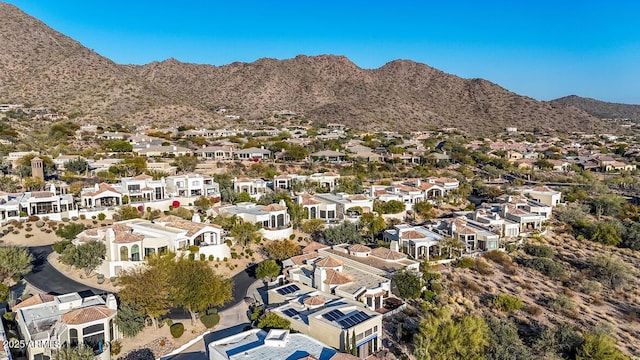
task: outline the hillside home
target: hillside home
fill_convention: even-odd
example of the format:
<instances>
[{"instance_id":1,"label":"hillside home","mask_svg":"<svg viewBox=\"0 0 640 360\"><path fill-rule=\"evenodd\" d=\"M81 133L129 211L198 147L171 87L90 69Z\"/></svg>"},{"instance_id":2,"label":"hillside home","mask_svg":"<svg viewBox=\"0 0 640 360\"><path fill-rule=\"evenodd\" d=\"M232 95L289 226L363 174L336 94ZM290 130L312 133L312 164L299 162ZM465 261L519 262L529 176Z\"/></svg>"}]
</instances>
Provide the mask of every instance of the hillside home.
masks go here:
<instances>
[{"instance_id":1,"label":"hillside home","mask_svg":"<svg viewBox=\"0 0 640 360\"><path fill-rule=\"evenodd\" d=\"M527 188L519 190L521 193L540 203L544 204L548 206L556 206L561 203L562 193L559 191L552 190L545 186L536 186L538 187Z\"/></svg>"},{"instance_id":2,"label":"hillside home","mask_svg":"<svg viewBox=\"0 0 640 360\"><path fill-rule=\"evenodd\" d=\"M441 235L431 231L424 227L420 226L414 226L406 224L395 225L392 229L385 230L383 234L383 240L391 243L391 249L395 251L401 251L409 255L415 259L424 259L429 260L429 258L441 255L441 249L440 242L445 238Z\"/></svg>"},{"instance_id":3,"label":"hillside home","mask_svg":"<svg viewBox=\"0 0 640 360\"><path fill-rule=\"evenodd\" d=\"M382 325L382 315L377 312L367 309L364 304L325 293L301 284L287 284L268 290L269 304L275 304L269 310L290 321L292 330L308 335L344 353L350 345L351 338L355 337L357 357L363 359L374 354L381 349L383 332Z\"/></svg>"},{"instance_id":4,"label":"hillside home","mask_svg":"<svg viewBox=\"0 0 640 360\"><path fill-rule=\"evenodd\" d=\"M312 252L288 259L283 262L284 272L287 280L306 285L325 293L337 295L344 298L365 303L369 309L376 310L384 307L385 299L390 296L391 280L368 270L368 268L358 262L341 260L344 256L321 255L317 252ZM363 258L371 256L372 249L363 245L357 244L346 247L339 247L339 249L347 251L350 256Z\"/></svg>"},{"instance_id":5,"label":"hillside home","mask_svg":"<svg viewBox=\"0 0 640 360\"><path fill-rule=\"evenodd\" d=\"M44 360L54 358L55 343L62 347L68 346L73 347L83 344L93 349L96 360L111 360L108 344L112 341L118 340L120 336L114 321L117 311L117 302L114 294L109 294L103 297L97 295L83 298L76 292L57 296L45 294L37 294L16 305L12 309L21 336L27 345L27 360Z\"/></svg>"},{"instance_id":6,"label":"hillside home","mask_svg":"<svg viewBox=\"0 0 640 360\"><path fill-rule=\"evenodd\" d=\"M185 156L189 156L193 155L192 150L187 148L173 145L154 145L146 144L146 147L135 147L133 150L134 153L140 156L151 157L170 157Z\"/></svg>"},{"instance_id":7,"label":"hillside home","mask_svg":"<svg viewBox=\"0 0 640 360\"><path fill-rule=\"evenodd\" d=\"M267 160L271 158L271 151L263 148L259 148L251 147L253 148L242 149L236 150L233 154L235 158L242 160Z\"/></svg>"},{"instance_id":8,"label":"hillside home","mask_svg":"<svg viewBox=\"0 0 640 360\"><path fill-rule=\"evenodd\" d=\"M122 205L123 194L107 183L102 183L96 184L93 187L83 188L80 194L82 208L91 209L98 209L118 206Z\"/></svg>"},{"instance_id":9,"label":"hillside home","mask_svg":"<svg viewBox=\"0 0 640 360\"><path fill-rule=\"evenodd\" d=\"M216 197L220 196L219 184L214 181L212 177L195 174L185 174L183 175L168 176L164 179L166 184L166 190L168 195L174 197L183 197L187 198L204 196L209 197Z\"/></svg>"},{"instance_id":10,"label":"hillside home","mask_svg":"<svg viewBox=\"0 0 640 360\"><path fill-rule=\"evenodd\" d=\"M259 205L249 202L243 202L233 205L225 206L218 208L218 212L223 216L236 216L252 224L260 224L260 232L264 238L271 240L276 240L287 239L293 232L289 214L287 212L287 207L282 199L279 204Z\"/></svg>"},{"instance_id":11,"label":"hillside home","mask_svg":"<svg viewBox=\"0 0 640 360\"><path fill-rule=\"evenodd\" d=\"M48 191L39 191L19 193L12 194L8 193L0 193L0 225L12 220L19 220L21 215L30 216L47 217L52 220L60 221L64 218L69 219L79 215L77 206L71 194L61 194L55 185L51 184Z\"/></svg>"},{"instance_id":12,"label":"hillside home","mask_svg":"<svg viewBox=\"0 0 640 360\"><path fill-rule=\"evenodd\" d=\"M354 195L343 193L319 193L314 195L306 194L301 194L296 197L297 202L302 205L306 219L321 219L327 222L334 222L346 220L357 221L360 215L373 211L373 200L367 196L362 194Z\"/></svg>"},{"instance_id":13,"label":"hillside home","mask_svg":"<svg viewBox=\"0 0 640 360\"><path fill-rule=\"evenodd\" d=\"M333 163L340 163L346 160L346 154L338 151L330 150L323 150L321 151L315 152L309 155L315 161L325 161Z\"/></svg>"},{"instance_id":14,"label":"hillside home","mask_svg":"<svg viewBox=\"0 0 640 360\"><path fill-rule=\"evenodd\" d=\"M208 258L210 254L216 259L230 258L230 249L224 241L222 228L214 224L204 224L186 220L173 216L166 216L152 221L141 219L135 219L118 222L110 226L86 230L77 235L73 242L76 246L89 241L99 241L104 243L106 247L106 256L103 262L96 271L109 277L117 276L123 271L143 264L147 256L158 254L168 251L179 253L192 246L198 246L197 259L201 253Z\"/></svg>"},{"instance_id":15,"label":"hillside home","mask_svg":"<svg viewBox=\"0 0 640 360\"><path fill-rule=\"evenodd\" d=\"M196 150L194 153L199 157L208 160L232 160L234 157L234 151L232 147L228 146L208 146L204 145L201 149Z\"/></svg>"},{"instance_id":16,"label":"hillside home","mask_svg":"<svg viewBox=\"0 0 640 360\"><path fill-rule=\"evenodd\" d=\"M239 193L244 192L249 194L252 198L256 199L260 199L263 195L271 191L268 187L268 183L262 179L234 178L233 181L234 192Z\"/></svg>"}]
</instances>

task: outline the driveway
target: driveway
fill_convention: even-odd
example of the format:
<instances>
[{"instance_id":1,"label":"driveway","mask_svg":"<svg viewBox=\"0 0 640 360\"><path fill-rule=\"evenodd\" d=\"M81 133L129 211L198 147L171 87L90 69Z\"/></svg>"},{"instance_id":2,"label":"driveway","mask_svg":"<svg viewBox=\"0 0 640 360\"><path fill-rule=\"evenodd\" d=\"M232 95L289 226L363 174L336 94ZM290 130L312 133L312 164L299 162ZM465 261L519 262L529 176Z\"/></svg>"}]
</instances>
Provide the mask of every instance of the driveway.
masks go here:
<instances>
[{"instance_id":1,"label":"driveway","mask_svg":"<svg viewBox=\"0 0 640 360\"><path fill-rule=\"evenodd\" d=\"M104 294L105 291L82 284L67 277L56 269L48 262L47 258L53 251L51 245L46 246L30 247L29 250L34 257L33 268L32 272L24 276L25 281L34 287L46 293L57 295L75 292L88 296L94 294ZM231 278L234 282L233 295L233 299L225 305L218 308L219 312L220 311L230 308L244 300L248 289L255 281L255 264ZM177 309L172 309L171 313L175 315L180 314L189 318L187 313Z\"/></svg>"},{"instance_id":2,"label":"driveway","mask_svg":"<svg viewBox=\"0 0 640 360\"><path fill-rule=\"evenodd\" d=\"M53 251L51 245L46 246L32 247L28 248L34 258L33 267L32 272L24 276L25 281L34 287L46 293L57 295L69 293L73 292L77 292L84 296L99 294L105 294L104 290L91 287L75 281L65 276L56 269L48 262L47 258Z\"/></svg>"}]
</instances>

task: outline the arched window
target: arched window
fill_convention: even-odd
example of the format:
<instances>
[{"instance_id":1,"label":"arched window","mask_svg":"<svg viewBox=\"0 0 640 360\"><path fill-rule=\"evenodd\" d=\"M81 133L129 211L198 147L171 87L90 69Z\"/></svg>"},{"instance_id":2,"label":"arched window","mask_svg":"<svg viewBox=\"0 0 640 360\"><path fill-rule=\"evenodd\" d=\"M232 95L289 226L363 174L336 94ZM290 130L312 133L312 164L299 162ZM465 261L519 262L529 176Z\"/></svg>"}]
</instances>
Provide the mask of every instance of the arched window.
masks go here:
<instances>
[{"instance_id":1,"label":"arched window","mask_svg":"<svg viewBox=\"0 0 640 360\"><path fill-rule=\"evenodd\" d=\"M121 246L120 249L120 261L127 261L129 260L128 253L128 248L125 246Z\"/></svg>"},{"instance_id":2,"label":"arched window","mask_svg":"<svg viewBox=\"0 0 640 360\"><path fill-rule=\"evenodd\" d=\"M138 245L136 244L137 245L133 245L131 249L131 260L134 261L140 261L140 249Z\"/></svg>"}]
</instances>

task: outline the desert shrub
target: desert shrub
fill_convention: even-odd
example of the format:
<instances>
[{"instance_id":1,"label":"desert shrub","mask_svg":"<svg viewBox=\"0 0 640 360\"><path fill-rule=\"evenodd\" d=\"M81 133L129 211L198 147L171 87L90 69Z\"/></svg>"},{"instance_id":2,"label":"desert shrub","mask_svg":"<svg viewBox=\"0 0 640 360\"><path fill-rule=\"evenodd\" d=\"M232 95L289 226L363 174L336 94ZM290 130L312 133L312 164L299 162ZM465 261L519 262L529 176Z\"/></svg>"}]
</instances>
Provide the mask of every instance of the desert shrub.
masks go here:
<instances>
[{"instance_id":1,"label":"desert shrub","mask_svg":"<svg viewBox=\"0 0 640 360\"><path fill-rule=\"evenodd\" d=\"M205 261L206 259L206 255L204 254L199 254L199 257L200 261Z\"/></svg>"},{"instance_id":2,"label":"desert shrub","mask_svg":"<svg viewBox=\"0 0 640 360\"><path fill-rule=\"evenodd\" d=\"M172 319L168 318L167 317L164 321L168 326L172 326L173 324L173 323Z\"/></svg>"},{"instance_id":3,"label":"desert shrub","mask_svg":"<svg viewBox=\"0 0 640 360\"><path fill-rule=\"evenodd\" d=\"M236 259L238 258L238 254L234 252L231 253L231 257L232 259Z\"/></svg>"},{"instance_id":4,"label":"desert shrub","mask_svg":"<svg viewBox=\"0 0 640 360\"><path fill-rule=\"evenodd\" d=\"M434 291L428 290L424 292L423 292L422 296L421 296L423 300L431 302L435 299L436 295L436 294Z\"/></svg>"},{"instance_id":5,"label":"desert shrub","mask_svg":"<svg viewBox=\"0 0 640 360\"><path fill-rule=\"evenodd\" d=\"M542 273L547 276L552 277L559 277L565 273L565 268L559 263L551 259L547 258L539 257L529 259L522 259L522 265L536 270Z\"/></svg>"},{"instance_id":6,"label":"desert shrub","mask_svg":"<svg viewBox=\"0 0 640 360\"><path fill-rule=\"evenodd\" d=\"M214 262L214 256L213 255L209 255L208 257L208 261L212 262L213 260Z\"/></svg>"},{"instance_id":7,"label":"desert shrub","mask_svg":"<svg viewBox=\"0 0 640 360\"><path fill-rule=\"evenodd\" d=\"M563 294L561 294L554 298L549 299L548 303L549 307L555 311L572 312L575 308L575 304L571 298Z\"/></svg>"},{"instance_id":8,"label":"desert shrub","mask_svg":"<svg viewBox=\"0 0 640 360\"><path fill-rule=\"evenodd\" d=\"M170 332L173 337L174 338L178 338L182 336L184 332L184 325L181 323L175 323L170 326Z\"/></svg>"},{"instance_id":9,"label":"desert shrub","mask_svg":"<svg viewBox=\"0 0 640 360\"><path fill-rule=\"evenodd\" d=\"M189 246L189 248L188 248L191 253L197 253L199 250L199 246L191 245L193 246Z\"/></svg>"},{"instance_id":10,"label":"desert shrub","mask_svg":"<svg viewBox=\"0 0 640 360\"><path fill-rule=\"evenodd\" d=\"M216 313L212 313L214 314L208 314L200 317L200 319L204 326L209 329L215 327L218 323L220 319L220 316Z\"/></svg>"},{"instance_id":11,"label":"desert shrub","mask_svg":"<svg viewBox=\"0 0 640 360\"><path fill-rule=\"evenodd\" d=\"M148 348L144 348L135 350L132 351L127 353L124 357L120 357L119 359L124 360L154 360L156 357L152 351Z\"/></svg>"},{"instance_id":12,"label":"desert shrub","mask_svg":"<svg viewBox=\"0 0 640 360\"><path fill-rule=\"evenodd\" d=\"M195 254L193 253L189 253L188 255L188 259L191 260L195 260Z\"/></svg>"},{"instance_id":13,"label":"desert shrub","mask_svg":"<svg viewBox=\"0 0 640 360\"><path fill-rule=\"evenodd\" d=\"M481 258L476 258L478 259L475 259L473 268L480 274L483 275L490 275L494 273L491 266L485 259Z\"/></svg>"},{"instance_id":14,"label":"desert shrub","mask_svg":"<svg viewBox=\"0 0 640 360\"><path fill-rule=\"evenodd\" d=\"M25 238L27 238L27 239L32 237L34 235L32 234L25 234Z\"/></svg>"},{"instance_id":15,"label":"desert shrub","mask_svg":"<svg viewBox=\"0 0 640 360\"><path fill-rule=\"evenodd\" d=\"M542 312L542 308L538 306L534 305L528 305L524 307L524 310L531 315L536 316L540 315Z\"/></svg>"},{"instance_id":16,"label":"desert shrub","mask_svg":"<svg viewBox=\"0 0 640 360\"><path fill-rule=\"evenodd\" d=\"M43 222L45 221L40 220L36 221L35 226L36 224L36 227L40 228L44 227L45 223Z\"/></svg>"},{"instance_id":17,"label":"desert shrub","mask_svg":"<svg viewBox=\"0 0 640 360\"><path fill-rule=\"evenodd\" d=\"M110 342L110 352L112 356L116 356L117 355L121 352L122 346L120 342L116 340Z\"/></svg>"},{"instance_id":18,"label":"desert shrub","mask_svg":"<svg viewBox=\"0 0 640 360\"><path fill-rule=\"evenodd\" d=\"M491 300L491 305L495 308L501 311L506 312L513 312L521 309L525 306L522 301L516 297L506 294L499 294L494 296Z\"/></svg>"},{"instance_id":19,"label":"desert shrub","mask_svg":"<svg viewBox=\"0 0 640 360\"><path fill-rule=\"evenodd\" d=\"M101 221L105 220L106 219L106 215L104 213L100 213L97 215L97 219Z\"/></svg>"},{"instance_id":20,"label":"desert shrub","mask_svg":"<svg viewBox=\"0 0 640 360\"><path fill-rule=\"evenodd\" d=\"M543 245L527 244L524 248L525 253L532 256L538 257L549 258L553 257L553 250L551 247Z\"/></svg>"},{"instance_id":21,"label":"desert shrub","mask_svg":"<svg viewBox=\"0 0 640 360\"><path fill-rule=\"evenodd\" d=\"M86 215L84 214L82 214L78 217L82 220L86 220Z\"/></svg>"},{"instance_id":22,"label":"desert shrub","mask_svg":"<svg viewBox=\"0 0 640 360\"><path fill-rule=\"evenodd\" d=\"M32 228L30 227L28 227L26 228L25 229L26 232L31 232L32 230Z\"/></svg>"},{"instance_id":23,"label":"desert shrub","mask_svg":"<svg viewBox=\"0 0 640 360\"><path fill-rule=\"evenodd\" d=\"M29 217L28 215L27 221L31 222L35 222L39 220L39 217L34 215L30 215Z\"/></svg>"},{"instance_id":24,"label":"desert shrub","mask_svg":"<svg viewBox=\"0 0 640 360\"><path fill-rule=\"evenodd\" d=\"M97 278L97 284L102 284L106 281L105 280L104 278Z\"/></svg>"},{"instance_id":25,"label":"desert shrub","mask_svg":"<svg viewBox=\"0 0 640 360\"><path fill-rule=\"evenodd\" d=\"M115 284L116 280L117 281L116 277L110 277L110 283Z\"/></svg>"},{"instance_id":26,"label":"desert shrub","mask_svg":"<svg viewBox=\"0 0 640 360\"><path fill-rule=\"evenodd\" d=\"M223 260L224 262L228 262L228 258L226 257L224 257Z\"/></svg>"},{"instance_id":27,"label":"desert shrub","mask_svg":"<svg viewBox=\"0 0 640 360\"><path fill-rule=\"evenodd\" d=\"M593 276L600 281L610 286L612 289L617 290L624 288L629 282L633 276L634 272L632 267L617 257L611 256L599 255L592 259L590 263L589 268Z\"/></svg>"},{"instance_id":28,"label":"desert shrub","mask_svg":"<svg viewBox=\"0 0 640 360\"><path fill-rule=\"evenodd\" d=\"M486 252L483 256L487 259L504 266L511 265L512 261L510 256L504 252L499 250L493 250Z\"/></svg>"},{"instance_id":29,"label":"desert shrub","mask_svg":"<svg viewBox=\"0 0 640 360\"><path fill-rule=\"evenodd\" d=\"M455 268L456 267L461 268L469 268L473 267L475 263L473 259L468 257L463 257L459 259L454 263Z\"/></svg>"}]
</instances>

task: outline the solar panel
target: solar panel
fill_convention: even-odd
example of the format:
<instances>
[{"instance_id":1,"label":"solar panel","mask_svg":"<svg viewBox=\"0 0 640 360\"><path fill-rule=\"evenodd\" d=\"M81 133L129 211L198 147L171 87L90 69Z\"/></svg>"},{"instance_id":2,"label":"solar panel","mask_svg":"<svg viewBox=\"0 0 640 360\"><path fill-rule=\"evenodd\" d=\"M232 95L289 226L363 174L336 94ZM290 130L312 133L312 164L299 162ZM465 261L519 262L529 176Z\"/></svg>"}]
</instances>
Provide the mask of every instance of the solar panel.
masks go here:
<instances>
[{"instance_id":1,"label":"solar panel","mask_svg":"<svg viewBox=\"0 0 640 360\"><path fill-rule=\"evenodd\" d=\"M289 285L277 290L278 293L282 295L287 295L295 292L301 289L296 285Z\"/></svg>"},{"instance_id":2,"label":"solar panel","mask_svg":"<svg viewBox=\"0 0 640 360\"><path fill-rule=\"evenodd\" d=\"M337 322L344 328L350 328L363 322L369 319L370 317L369 315L361 311L356 312L358 313L354 313L339 321Z\"/></svg>"},{"instance_id":3,"label":"solar panel","mask_svg":"<svg viewBox=\"0 0 640 360\"><path fill-rule=\"evenodd\" d=\"M340 318L344 316L344 314L339 310L332 310L322 315L324 318L330 321L335 321Z\"/></svg>"},{"instance_id":4,"label":"solar panel","mask_svg":"<svg viewBox=\"0 0 640 360\"><path fill-rule=\"evenodd\" d=\"M283 311L284 314L290 317L292 317L298 314L298 313L299 312L294 309L288 308Z\"/></svg>"}]
</instances>

